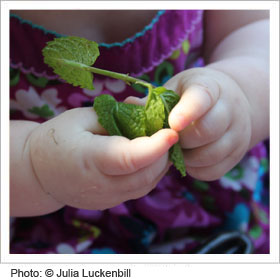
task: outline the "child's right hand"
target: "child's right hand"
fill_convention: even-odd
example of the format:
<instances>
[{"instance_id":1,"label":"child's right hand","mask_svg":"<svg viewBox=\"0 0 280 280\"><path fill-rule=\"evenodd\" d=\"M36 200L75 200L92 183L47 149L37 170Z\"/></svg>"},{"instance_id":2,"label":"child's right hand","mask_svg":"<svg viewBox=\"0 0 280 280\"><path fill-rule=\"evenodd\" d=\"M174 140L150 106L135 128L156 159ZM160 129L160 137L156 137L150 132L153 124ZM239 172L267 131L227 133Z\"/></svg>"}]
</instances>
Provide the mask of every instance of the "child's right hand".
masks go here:
<instances>
[{"instance_id":1,"label":"child's right hand","mask_svg":"<svg viewBox=\"0 0 280 280\"><path fill-rule=\"evenodd\" d=\"M140 137L132 140L119 136L107 136L105 130L99 125L96 114L92 108L80 108L67 111L56 117L40 125L32 132L27 143L30 149L30 155L34 172L43 191L62 204L80 208L101 210L115 206L125 201L142 197L152 190L167 171L170 165L168 158L168 151L171 146L178 141L178 134L170 129L162 129L150 137Z\"/></svg>"}]
</instances>

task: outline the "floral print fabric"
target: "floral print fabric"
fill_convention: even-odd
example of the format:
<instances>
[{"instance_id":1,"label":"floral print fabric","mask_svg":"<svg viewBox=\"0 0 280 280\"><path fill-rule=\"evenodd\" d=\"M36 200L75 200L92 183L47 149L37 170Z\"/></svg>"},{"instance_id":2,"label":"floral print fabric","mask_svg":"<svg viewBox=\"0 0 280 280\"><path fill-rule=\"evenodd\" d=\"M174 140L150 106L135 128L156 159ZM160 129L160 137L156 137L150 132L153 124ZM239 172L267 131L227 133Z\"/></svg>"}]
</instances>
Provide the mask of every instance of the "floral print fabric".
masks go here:
<instances>
[{"instance_id":1,"label":"floral print fabric","mask_svg":"<svg viewBox=\"0 0 280 280\"><path fill-rule=\"evenodd\" d=\"M79 253L100 254L123 253L191 253L211 236L230 231L238 231L246 234L252 241L255 253L269 253L269 216L268 143L260 143L249 151L239 164L219 180L212 182L202 182L189 177L182 178L175 169L171 168L155 189L143 198L127 202L105 211L93 211L66 207L54 213L39 217L12 219L11 253ZM120 65L127 64L122 56L114 58L114 53L118 50L127 54L127 58L131 57L131 50L139 50L140 60L146 61L145 65L132 67L137 76L158 86L162 85L173 76L185 69L204 66L200 53L203 41L203 11L166 11L159 13L152 25L145 32L126 43L109 47L104 45L103 50L107 55L109 62L104 58L100 63L107 69L109 64ZM13 45L11 55L10 84L10 109L11 119L23 119L43 122L71 108L87 106L92 106L95 97L101 94L110 94L120 101L131 95L142 97L146 94L145 89L138 86L130 87L123 82L95 75L94 90L76 88L61 81L50 72L38 57L31 58L25 65L19 61L21 55L12 56L20 46L16 44L17 40L12 38ZM28 32L29 36L48 41L54 35L23 21L16 17L11 17L11 33L13 38L23 32ZM166 37L171 27L177 38L176 48ZM165 46L164 50L157 44L153 44L157 39ZM144 42L149 44L150 48L145 48ZM165 57L157 61L156 57ZM155 57L151 58L152 53Z\"/></svg>"}]
</instances>

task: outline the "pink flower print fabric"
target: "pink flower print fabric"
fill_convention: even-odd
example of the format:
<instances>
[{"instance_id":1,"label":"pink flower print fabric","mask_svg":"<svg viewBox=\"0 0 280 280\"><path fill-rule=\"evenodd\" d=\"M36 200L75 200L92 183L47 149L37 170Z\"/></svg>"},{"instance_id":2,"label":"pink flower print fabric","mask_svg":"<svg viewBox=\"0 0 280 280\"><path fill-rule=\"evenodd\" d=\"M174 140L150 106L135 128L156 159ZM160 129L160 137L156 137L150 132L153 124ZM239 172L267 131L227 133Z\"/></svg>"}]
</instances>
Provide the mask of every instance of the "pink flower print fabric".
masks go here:
<instances>
[{"instance_id":1,"label":"pink flower print fabric","mask_svg":"<svg viewBox=\"0 0 280 280\"><path fill-rule=\"evenodd\" d=\"M228 232L244 233L253 245L253 253L269 253L269 165L268 152L269 142L259 144L246 154L242 161L222 178L212 182L204 182L193 179L189 176L182 178L175 168L171 168L155 189L146 196L136 200L132 200L104 211L93 211L66 207L54 213L40 217L20 218L13 219L11 226L12 235L9 252L29 254L38 253L65 254L161 253L195 253L213 236L224 236ZM110 94L120 101L129 96L145 97L146 91L138 85L131 87L122 82L95 75L94 90L87 90L72 86L61 81L43 61L41 52L47 41L62 35L44 29L12 15L10 19L11 43L10 108L12 120L21 119L44 122L66 110L78 107L93 106L94 98L102 94ZM105 69L133 75L150 82L156 86L161 86L169 79L181 71L194 67L204 67L204 62L201 53L203 42L203 10L171 10L159 11L153 21L140 32L120 43L110 44L100 44L100 55L95 66Z\"/></svg>"}]
</instances>

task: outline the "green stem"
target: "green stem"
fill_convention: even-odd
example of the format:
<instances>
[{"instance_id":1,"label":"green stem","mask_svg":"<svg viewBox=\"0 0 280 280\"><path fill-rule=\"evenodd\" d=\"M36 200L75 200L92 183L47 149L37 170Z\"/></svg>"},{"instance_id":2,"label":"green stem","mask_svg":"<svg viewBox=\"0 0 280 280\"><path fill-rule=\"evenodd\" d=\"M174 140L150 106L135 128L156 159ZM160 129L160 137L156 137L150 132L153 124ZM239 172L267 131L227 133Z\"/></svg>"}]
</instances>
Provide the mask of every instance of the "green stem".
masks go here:
<instances>
[{"instance_id":1,"label":"green stem","mask_svg":"<svg viewBox=\"0 0 280 280\"><path fill-rule=\"evenodd\" d=\"M102 75L113 78L117 79L122 80L129 84L139 84L143 86L148 88L149 90L153 88L153 85L140 79L135 78L130 76L127 74L123 74L111 71L101 69L93 67L88 67L85 69L93 73Z\"/></svg>"},{"instance_id":2,"label":"green stem","mask_svg":"<svg viewBox=\"0 0 280 280\"><path fill-rule=\"evenodd\" d=\"M147 82L140 79L135 78L128 75L129 74L124 74L116 72L106 70L89 66L85 69L93 73L102 75L113 78L125 81L126 83L130 85L133 84L139 84L147 88L148 88L148 98L145 107L147 108L148 105L152 97L152 91L154 87L152 84Z\"/></svg>"}]
</instances>

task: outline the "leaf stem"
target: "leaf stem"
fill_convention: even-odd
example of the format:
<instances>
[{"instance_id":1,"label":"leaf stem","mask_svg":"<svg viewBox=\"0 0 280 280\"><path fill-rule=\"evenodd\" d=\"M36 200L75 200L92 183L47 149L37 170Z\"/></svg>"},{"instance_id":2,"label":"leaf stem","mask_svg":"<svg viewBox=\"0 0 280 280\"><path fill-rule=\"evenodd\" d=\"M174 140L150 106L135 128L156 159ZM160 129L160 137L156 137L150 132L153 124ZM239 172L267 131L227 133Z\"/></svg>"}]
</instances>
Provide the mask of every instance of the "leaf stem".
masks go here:
<instances>
[{"instance_id":1,"label":"leaf stem","mask_svg":"<svg viewBox=\"0 0 280 280\"><path fill-rule=\"evenodd\" d=\"M129 74L124 74L106 70L89 66L85 68L85 69L93 73L102 75L113 78L117 79L122 80L129 84L139 84L143 86L148 88L150 93L150 88L151 90L154 86L151 84L140 79L135 78L128 75Z\"/></svg>"}]
</instances>

